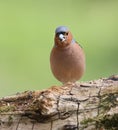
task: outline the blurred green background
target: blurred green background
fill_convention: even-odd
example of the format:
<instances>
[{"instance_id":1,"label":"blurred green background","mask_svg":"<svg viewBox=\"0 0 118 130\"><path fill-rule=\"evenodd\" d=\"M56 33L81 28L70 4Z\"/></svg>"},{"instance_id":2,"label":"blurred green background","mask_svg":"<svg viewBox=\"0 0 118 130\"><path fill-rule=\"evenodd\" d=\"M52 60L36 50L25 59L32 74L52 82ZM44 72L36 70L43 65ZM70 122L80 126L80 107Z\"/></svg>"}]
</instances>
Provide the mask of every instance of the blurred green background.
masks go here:
<instances>
[{"instance_id":1,"label":"blurred green background","mask_svg":"<svg viewBox=\"0 0 118 130\"><path fill-rule=\"evenodd\" d=\"M85 51L86 55L86 72L81 80L83 81L95 79L102 77L107 77L113 74L118 74L118 0L58 0L60 1L54 0L0 0L0 97L13 94L19 92L27 90L31 90L44 89L54 85L62 85L53 76L50 69L49 58L51 49L53 46L54 40L53 42L55 28L60 25L64 25L68 26L73 34L75 39L82 45Z\"/></svg>"}]
</instances>

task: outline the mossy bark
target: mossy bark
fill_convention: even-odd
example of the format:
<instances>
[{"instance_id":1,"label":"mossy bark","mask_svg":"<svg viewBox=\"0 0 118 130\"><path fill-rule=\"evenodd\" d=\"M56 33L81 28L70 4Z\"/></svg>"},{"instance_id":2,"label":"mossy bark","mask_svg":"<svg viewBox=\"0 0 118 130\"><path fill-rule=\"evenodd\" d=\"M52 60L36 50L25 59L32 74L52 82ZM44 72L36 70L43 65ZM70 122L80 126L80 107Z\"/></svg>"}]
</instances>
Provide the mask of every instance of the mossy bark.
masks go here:
<instances>
[{"instance_id":1,"label":"mossy bark","mask_svg":"<svg viewBox=\"0 0 118 130\"><path fill-rule=\"evenodd\" d=\"M12 96L6 97L0 99L0 130L118 130L118 76L116 75L109 78L104 78L97 80L87 82L83 82L74 84L69 83L62 86L54 86L46 90L42 91L28 91L18 94Z\"/></svg>"}]
</instances>

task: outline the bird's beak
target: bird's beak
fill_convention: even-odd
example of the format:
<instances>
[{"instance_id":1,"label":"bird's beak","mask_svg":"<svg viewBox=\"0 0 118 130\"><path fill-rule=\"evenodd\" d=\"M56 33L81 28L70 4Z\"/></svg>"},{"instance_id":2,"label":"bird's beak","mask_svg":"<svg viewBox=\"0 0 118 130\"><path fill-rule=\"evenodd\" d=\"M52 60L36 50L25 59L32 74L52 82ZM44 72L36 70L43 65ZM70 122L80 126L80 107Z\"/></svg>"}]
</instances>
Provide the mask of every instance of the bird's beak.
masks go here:
<instances>
[{"instance_id":1,"label":"bird's beak","mask_svg":"<svg viewBox=\"0 0 118 130\"><path fill-rule=\"evenodd\" d=\"M61 35L60 33L59 38L62 42L65 41L65 37L62 33Z\"/></svg>"}]
</instances>

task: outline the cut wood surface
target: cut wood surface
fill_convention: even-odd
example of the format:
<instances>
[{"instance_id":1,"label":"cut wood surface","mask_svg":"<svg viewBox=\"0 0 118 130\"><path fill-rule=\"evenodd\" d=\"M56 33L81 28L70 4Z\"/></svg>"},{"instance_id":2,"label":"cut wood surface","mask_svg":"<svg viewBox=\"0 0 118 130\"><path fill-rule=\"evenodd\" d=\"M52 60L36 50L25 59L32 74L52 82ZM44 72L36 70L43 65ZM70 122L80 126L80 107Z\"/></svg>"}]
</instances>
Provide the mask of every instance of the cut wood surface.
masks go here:
<instances>
[{"instance_id":1,"label":"cut wood surface","mask_svg":"<svg viewBox=\"0 0 118 130\"><path fill-rule=\"evenodd\" d=\"M102 78L97 80L85 82L79 82L75 84L70 83L60 86L53 86L47 90L39 91L27 91L22 93L18 93L15 95L4 97L0 99L0 130L118 130L118 75L115 75L108 78Z\"/></svg>"}]
</instances>

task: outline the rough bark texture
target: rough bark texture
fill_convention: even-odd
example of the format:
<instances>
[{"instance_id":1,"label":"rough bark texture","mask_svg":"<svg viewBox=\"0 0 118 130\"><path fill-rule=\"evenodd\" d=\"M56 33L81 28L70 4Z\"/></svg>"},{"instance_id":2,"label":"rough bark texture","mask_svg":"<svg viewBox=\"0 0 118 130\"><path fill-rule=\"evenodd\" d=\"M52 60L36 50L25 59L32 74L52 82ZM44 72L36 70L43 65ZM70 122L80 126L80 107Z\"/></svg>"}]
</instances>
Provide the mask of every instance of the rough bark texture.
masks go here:
<instances>
[{"instance_id":1,"label":"rough bark texture","mask_svg":"<svg viewBox=\"0 0 118 130\"><path fill-rule=\"evenodd\" d=\"M82 82L77 84L73 84L69 83L59 87L60 86L54 86L46 90L42 91L28 91L11 96L2 98L0 100L0 130L118 130L118 75L117 75L107 78L103 78L98 80L86 82Z\"/></svg>"}]
</instances>

